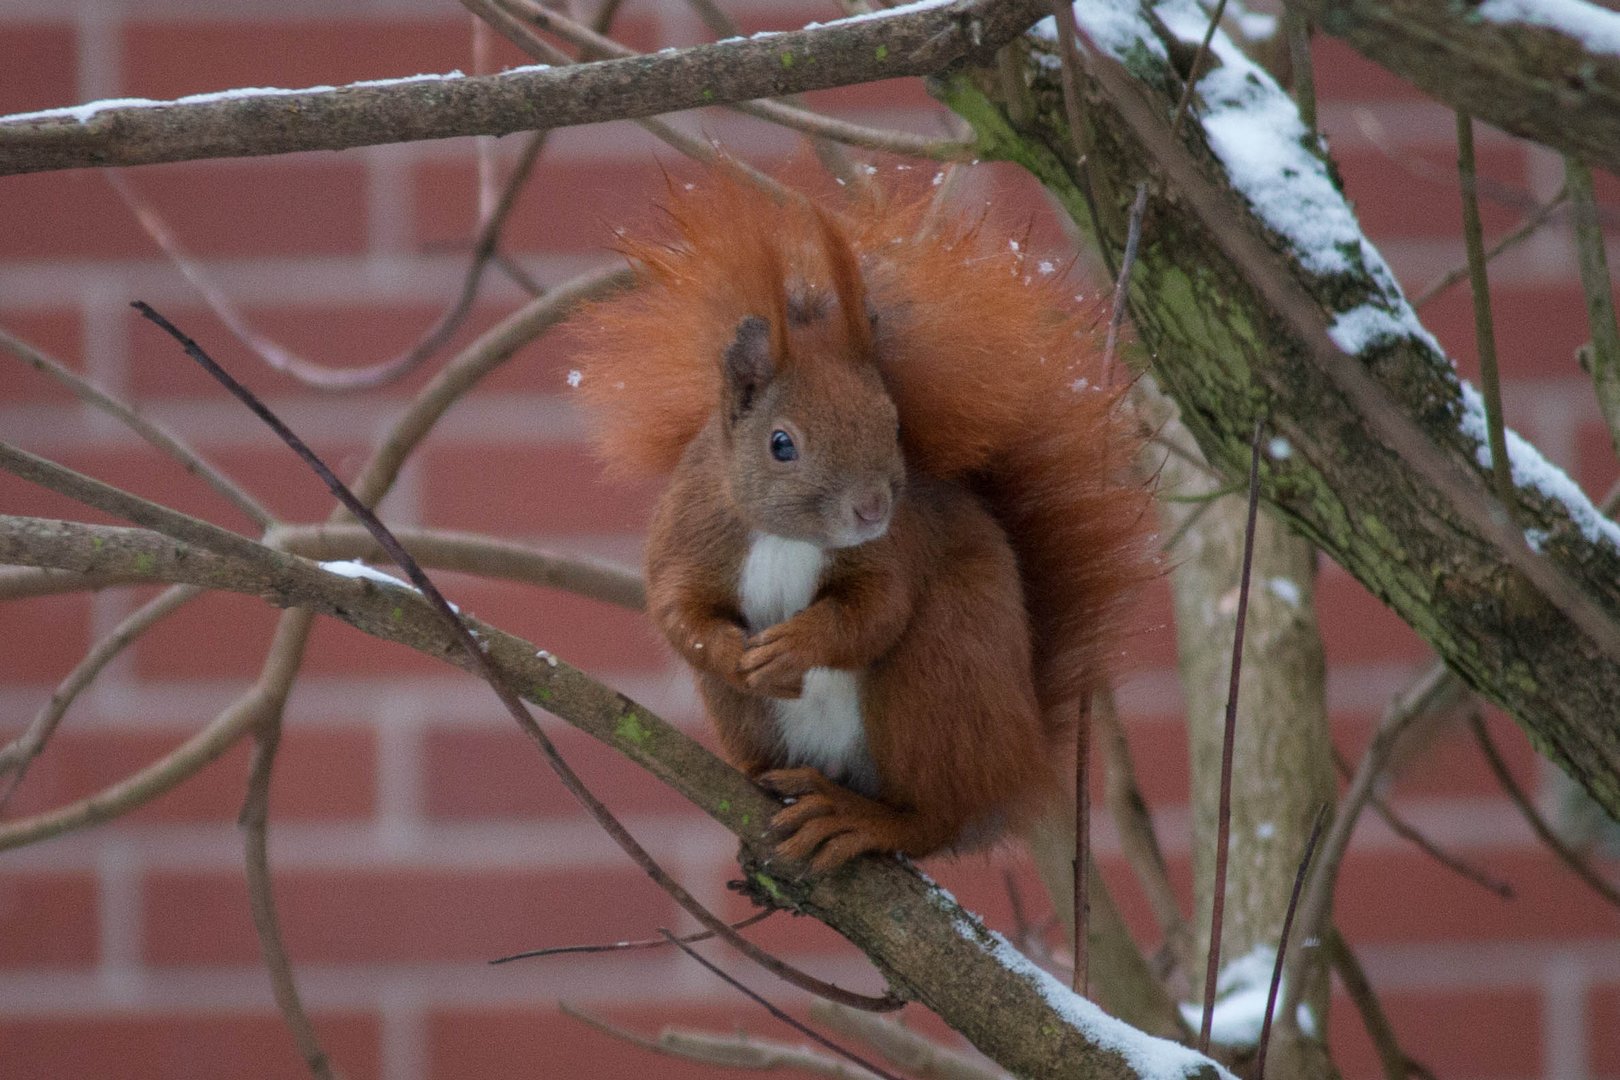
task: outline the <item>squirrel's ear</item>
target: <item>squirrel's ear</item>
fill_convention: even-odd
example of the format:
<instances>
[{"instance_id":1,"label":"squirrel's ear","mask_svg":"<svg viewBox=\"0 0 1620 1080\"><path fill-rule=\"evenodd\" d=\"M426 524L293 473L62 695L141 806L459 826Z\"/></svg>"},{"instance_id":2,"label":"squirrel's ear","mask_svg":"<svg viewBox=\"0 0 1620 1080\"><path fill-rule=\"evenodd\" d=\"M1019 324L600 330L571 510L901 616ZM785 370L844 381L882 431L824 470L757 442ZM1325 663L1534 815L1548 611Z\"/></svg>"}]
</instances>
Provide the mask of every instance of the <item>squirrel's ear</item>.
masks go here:
<instances>
[{"instance_id":1,"label":"squirrel's ear","mask_svg":"<svg viewBox=\"0 0 1620 1080\"><path fill-rule=\"evenodd\" d=\"M726 348L723 359L723 377L728 417L734 421L746 411L775 374L776 363L772 353L771 325L763 318L751 314L740 321L733 342Z\"/></svg>"}]
</instances>

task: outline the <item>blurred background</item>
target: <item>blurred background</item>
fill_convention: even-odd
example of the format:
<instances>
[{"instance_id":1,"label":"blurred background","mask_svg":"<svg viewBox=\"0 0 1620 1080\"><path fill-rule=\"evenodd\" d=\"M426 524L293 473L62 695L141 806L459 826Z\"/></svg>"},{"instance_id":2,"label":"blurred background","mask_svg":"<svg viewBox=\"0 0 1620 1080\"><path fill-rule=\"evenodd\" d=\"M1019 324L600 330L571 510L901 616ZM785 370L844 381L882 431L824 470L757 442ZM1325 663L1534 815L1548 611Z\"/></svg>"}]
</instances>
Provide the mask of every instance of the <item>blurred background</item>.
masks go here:
<instances>
[{"instance_id":1,"label":"blurred background","mask_svg":"<svg viewBox=\"0 0 1620 1080\"><path fill-rule=\"evenodd\" d=\"M287 943L325 1046L352 1080L524 1076L709 1076L715 1069L652 1057L559 1014L558 999L646 1033L670 1022L800 1040L682 956L666 950L485 965L491 957L533 947L646 937L689 922L578 810L486 688L456 671L323 620L292 698L272 799L271 857ZM265 337L328 367L361 367L398 355L430 328L460 288L480 219L525 136L458 141L125 169L122 192L95 170L0 177L0 325L129 401L210 455L286 521L323 520L331 501L314 479L127 304L146 299L195 337L348 476L436 365L373 393L322 395L271 369L231 333L160 243L161 235ZM0 1076L148 1078L305 1075L272 1000L248 912L236 818L248 765L241 744L187 783L117 822L0 854ZM1457 877L1368 815L1342 872L1336 911L1411 1054L1445 1080L1620 1079L1620 914L1571 879L1505 798L1465 726L1437 724L1403 761L1387 796L1423 833L1513 886L1508 900ZM503 41L476 41L471 18L450 0L154 0L9 0L0 7L0 114L116 97L161 98L242 86L297 87L529 62ZM386 521L496 533L635 566L652 489L603 482L568 399L569 342L557 334L532 345L454 408L381 507ZM88 796L162 755L213 718L256 677L278 612L249 597L209 596L181 608L120 657L78 703L4 811L16 819ZM1452 114L1337 41L1314 44L1321 125L1362 224L1415 298L1463 262ZM612 262L611 228L645 222L675 153L632 124L553 133L502 234L510 267L492 269L453 351L543 286ZM1557 220L1491 264L1508 421L1597 499L1620 474L1588 380L1574 360L1587 327L1568 224ZM546 590L440 575L461 607L571 661L706 739L686 675L635 614ZM193 477L10 356L0 356L0 433L26 449L238 530L252 523ZM1187 757L1166 588L1143 598L1119 690L1137 765L1177 882L1188 881ZM1381 710L1431 658L1418 637L1332 564L1317 584L1336 744L1357 759ZM729 890L735 843L656 781L550 719L559 746L645 845L697 895L735 919L748 910ZM155 590L113 590L0 604L0 738L19 733L89 646ZM1558 155L1482 127L1477 134L1486 242L1506 234L1563 184ZM1037 923L1050 910L1022 854L1009 850L930 867L964 903L1011 930L1015 895ZM1073 243L1032 182L1008 166L982 166L966 176L961 200L1007 221L1033 220L1036 247L1066 257ZM748 934L817 974L872 992L880 985L854 950L810 920L777 915ZM816 107L886 126L942 135L947 121L916 79L809 95ZM805 158L795 134L714 111L672 121L764 167ZM686 3L628 0L614 36L643 51L712 37ZM1466 284L1424 301L1419 314L1471 379L1476 365ZM1488 724L1518 780L1558 817L1559 790L1513 723L1494 715ZM746 33L838 17L832 2L751 0L725 4ZM1154 926L1104 814L1095 841L1116 897L1151 946ZM1354 1010L1336 999L1329 1036L1348 1077L1379 1075ZM0 512L106 520L0 474ZM1599 202L1620 214L1620 183L1599 173ZM745 972L780 1003L802 1006L796 992Z\"/></svg>"}]
</instances>

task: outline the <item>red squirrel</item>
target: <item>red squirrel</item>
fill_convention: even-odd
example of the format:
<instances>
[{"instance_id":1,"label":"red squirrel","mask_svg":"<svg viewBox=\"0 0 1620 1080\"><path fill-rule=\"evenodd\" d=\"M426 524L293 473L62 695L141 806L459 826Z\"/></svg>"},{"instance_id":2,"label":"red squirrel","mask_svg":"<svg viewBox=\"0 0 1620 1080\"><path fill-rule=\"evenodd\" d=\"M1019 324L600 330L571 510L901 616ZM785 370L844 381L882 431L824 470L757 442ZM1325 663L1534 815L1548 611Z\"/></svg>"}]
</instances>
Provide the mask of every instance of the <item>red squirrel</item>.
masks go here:
<instances>
[{"instance_id":1,"label":"red squirrel","mask_svg":"<svg viewBox=\"0 0 1620 1080\"><path fill-rule=\"evenodd\" d=\"M594 416L596 443L613 471L671 473L647 537L646 572L650 617L691 668L726 757L768 790L791 801L772 819L780 853L825 871L867 851L919 856L981 845L1032 819L1061 788L1065 747L1083 697L1097 686L1117 645L1124 594L1148 575L1146 489L1128 478L1136 437L1099 378L1094 316L1077 306L1050 263L1032 265L1016 239L994 235L987 224L931 221L926 201L871 195L828 208L804 196L781 203L726 168L693 185L670 185L668 236L619 242L640 275L640 287L588 307L573 323L583 349L576 384Z\"/></svg>"}]
</instances>

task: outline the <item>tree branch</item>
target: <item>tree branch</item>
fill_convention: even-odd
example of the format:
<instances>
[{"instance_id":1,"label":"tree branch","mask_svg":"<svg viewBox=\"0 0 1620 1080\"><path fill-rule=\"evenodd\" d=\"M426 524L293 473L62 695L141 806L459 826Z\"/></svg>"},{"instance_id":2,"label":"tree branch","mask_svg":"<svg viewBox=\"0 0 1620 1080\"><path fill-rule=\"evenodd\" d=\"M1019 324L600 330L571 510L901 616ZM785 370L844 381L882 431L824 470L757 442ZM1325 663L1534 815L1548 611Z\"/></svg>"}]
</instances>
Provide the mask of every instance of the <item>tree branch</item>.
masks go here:
<instances>
[{"instance_id":1,"label":"tree branch","mask_svg":"<svg viewBox=\"0 0 1620 1080\"><path fill-rule=\"evenodd\" d=\"M1513 436L1508 437L1524 530L1508 522L1483 485L1483 410L1415 319L1375 250L1365 241L1325 168L1289 136L1277 137L1288 97L1217 33L1222 91L1195 112L1179 145L1168 138L1169 119L1182 82L1172 61L1204 27L1191 4L1157 4L1154 18L1117 13L1098 32L1111 56L1087 65L1089 179L1108 244L1121 245L1134 184L1145 174L1178 195L1155 206L1153 242L1142 252L1132 286L1132 312L1160 379L1210 460L1235 475L1241 467L1257 409L1267 410L1277 431L1262 472L1262 497L1392 607L1476 687L1506 708L1612 815L1620 816L1620 732L1612 722L1612 702L1620 697L1620 548L1615 531L1566 478ZM1069 173L1057 75L1037 63L1031 88L1040 103L1030 127L1015 130L994 102L995 83L958 76L941 85L942 93L976 128L993 153L1025 164L1056 194L1083 229L1092 224L1080 183ZM1208 116L1213 110L1251 136L1293 146L1298 155L1287 176L1267 172L1285 190L1247 188L1243 198ZM1314 228L1332 223L1331 240L1306 239L1275 211L1303 205Z\"/></svg>"},{"instance_id":2,"label":"tree branch","mask_svg":"<svg viewBox=\"0 0 1620 1080\"><path fill-rule=\"evenodd\" d=\"M1182 1076L1207 1080L1230 1075L1187 1049L1154 1041L1113 1020L1032 965L929 882L896 860L862 859L829 876L808 879L768 859L773 846L767 823L778 805L705 748L628 698L566 664L537 657L535 645L469 619L503 678L524 697L614 748L680 793L741 839L747 883L772 902L818 918L848 938L872 959L897 991L929 1008L1014 1074L1118 1080L1140 1076L1131 1052L1150 1046L1183 1066ZM221 555L145 530L0 515L0 562L94 573L144 574L154 581L185 583L256 595L277 606L306 608L467 669L472 663L436 612L411 588L332 574L303 559L256 544L253 551ZM61 822L19 837L14 826L0 828L0 850L75 827Z\"/></svg>"},{"instance_id":3,"label":"tree branch","mask_svg":"<svg viewBox=\"0 0 1620 1080\"><path fill-rule=\"evenodd\" d=\"M658 54L560 67L524 68L490 76L427 78L327 89L210 95L140 106L109 105L83 115L47 115L0 123L0 175L56 169L273 154L471 135L490 135L652 116L682 110L939 71L967 57L986 56L1029 26L1041 12L1041 0L958 0L895 14L844 20L816 28L700 46Z\"/></svg>"},{"instance_id":4,"label":"tree branch","mask_svg":"<svg viewBox=\"0 0 1620 1080\"><path fill-rule=\"evenodd\" d=\"M1505 130L1614 171L1620 168L1620 128L1613 120L1620 112L1620 55L1588 47L1571 27L1556 27L1551 14L1536 19L1525 16L1535 5L1513 3L1446 4L1425 0L1286 0L1287 7L1307 14L1320 30L1343 39L1375 62L1417 85L1430 95ZM1610 36L1620 33L1620 15L1589 4L1576 5L1589 20L1611 23Z\"/></svg>"}]
</instances>

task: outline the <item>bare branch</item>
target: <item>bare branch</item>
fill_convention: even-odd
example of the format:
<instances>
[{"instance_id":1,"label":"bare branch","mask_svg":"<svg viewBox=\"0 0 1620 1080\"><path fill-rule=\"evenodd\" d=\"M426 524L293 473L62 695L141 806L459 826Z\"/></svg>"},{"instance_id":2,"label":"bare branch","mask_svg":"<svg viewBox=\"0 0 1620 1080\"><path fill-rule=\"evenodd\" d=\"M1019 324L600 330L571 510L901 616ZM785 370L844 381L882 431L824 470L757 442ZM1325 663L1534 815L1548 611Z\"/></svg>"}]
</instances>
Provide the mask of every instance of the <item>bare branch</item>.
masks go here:
<instances>
[{"instance_id":1,"label":"bare branch","mask_svg":"<svg viewBox=\"0 0 1620 1080\"><path fill-rule=\"evenodd\" d=\"M840 1045L833 1042L773 1004L768 999L747 987L701 955L682 940L666 930L661 930L668 941L676 946L689 957L733 988L764 1008L776 1019L790 1026L823 1047L842 1057L882 1080L900 1080L892 1074Z\"/></svg>"},{"instance_id":2,"label":"bare branch","mask_svg":"<svg viewBox=\"0 0 1620 1080\"><path fill-rule=\"evenodd\" d=\"M396 527L394 533L422 565L558 589L621 607L640 610L645 602L644 587L639 574L631 569L585 556L563 555L499 538L447 530ZM266 533L265 544L322 561L349 559L375 561L387 558L384 550L362 526L350 524L281 525Z\"/></svg>"},{"instance_id":3,"label":"bare branch","mask_svg":"<svg viewBox=\"0 0 1620 1080\"><path fill-rule=\"evenodd\" d=\"M240 822L244 832L244 862L249 905L264 964L270 976L274 999L314 1080L336 1080L337 1075L318 1038L302 1002L280 930L268 861L267 838L270 783L281 731L281 710L268 711L254 733L254 748Z\"/></svg>"},{"instance_id":4,"label":"bare branch","mask_svg":"<svg viewBox=\"0 0 1620 1080\"><path fill-rule=\"evenodd\" d=\"M1620 910L1620 890L1600 875L1550 827L1515 780L1490 736L1478 708L1470 711L1468 719L1476 739L1499 784L1540 840L1584 883L1612 906Z\"/></svg>"},{"instance_id":5,"label":"bare branch","mask_svg":"<svg viewBox=\"0 0 1620 1080\"><path fill-rule=\"evenodd\" d=\"M727 1068L752 1071L772 1071L780 1069L796 1069L841 1080L854 1080L872 1075L868 1071L802 1046L795 1046L741 1033L729 1036L705 1033L671 1026L664 1027L656 1037L650 1038L611 1023L564 1002L559 1002L559 1009L566 1015L605 1035L655 1054Z\"/></svg>"},{"instance_id":6,"label":"bare branch","mask_svg":"<svg viewBox=\"0 0 1620 1080\"><path fill-rule=\"evenodd\" d=\"M821 114L804 108L763 99L731 104L735 110L812 135L848 144L895 154L921 157L944 161L963 161L974 157L975 145L916 135L908 132L879 130ZM542 30L552 32L598 56L625 58L643 55L533 0L495 0L500 6Z\"/></svg>"},{"instance_id":7,"label":"bare branch","mask_svg":"<svg viewBox=\"0 0 1620 1080\"><path fill-rule=\"evenodd\" d=\"M897 1019L846 1008L829 1002L816 1001L811 1003L811 1016L850 1037L858 1039L873 1047L887 1060L919 1080L1005 1080L1006 1074L966 1055L948 1048L904 1027Z\"/></svg>"},{"instance_id":8,"label":"bare branch","mask_svg":"<svg viewBox=\"0 0 1620 1080\"><path fill-rule=\"evenodd\" d=\"M175 460L188 472L200 478L262 529L274 525L274 517L267 509L205 458L159 425L142 416L138 410L101 390L51 357L0 328L0 346L22 361L66 388L82 401L114 417L148 443Z\"/></svg>"},{"instance_id":9,"label":"bare branch","mask_svg":"<svg viewBox=\"0 0 1620 1080\"><path fill-rule=\"evenodd\" d=\"M1414 845L1441 865L1503 899L1513 899L1515 892L1510 884L1493 876L1442 848L1399 815L1386 800L1374 793L1368 798L1368 803L1394 833ZM1352 779L1354 773L1336 749L1334 755L1335 764L1341 776L1348 781Z\"/></svg>"},{"instance_id":10,"label":"bare branch","mask_svg":"<svg viewBox=\"0 0 1620 1080\"><path fill-rule=\"evenodd\" d=\"M0 751L0 776L12 774L0 798L0 811L4 808L23 779L30 764L43 750L71 705L111 661L152 626L200 594L202 590L181 584L168 589L127 616L81 660L61 683L24 732Z\"/></svg>"},{"instance_id":11,"label":"bare branch","mask_svg":"<svg viewBox=\"0 0 1620 1080\"><path fill-rule=\"evenodd\" d=\"M1015 1074L1123 1078L1138 1075L1119 1051L1082 1033L1068 1017L1083 1016L1086 1024L1110 1024L1098 1010L1034 967L1008 963L1010 949L972 916L897 861L862 858L831 877L801 879L791 868L762 861L771 847L765 828L776 804L699 744L628 698L594 681L565 662L551 663L535 655L535 645L474 622L491 662L529 699L615 749L662 780L744 841L747 881L777 902L825 921L866 953L896 986L937 1013L993 1059ZM0 516L0 563L54 566L79 572L130 571L141 562L157 580L224 588L337 617L362 631L466 668L472 664L421 597L411 589L333 575L302 559L258 545L247 559L219 556L147 530ZM140 802L125 789L138 781L133 777L115 792L115 805L98 796L46 821L36 819L0 826L0 850L62 832ZM225 713L209 726L216 746L228 745L258 717ZM1208 1060L1184 1050L1185 1076L1211 1080L1220 1075ZM195 737L185 761L165 762L167 772L194 768Z\"/></svg>"},{"instance_id":12,"label":"bare branch","mask_svg":"<svg viewBox=\"0 0 1620 1080\"><path fill-rule=\"evenodd\" d=\"M507 955L490 960L489 964L496 965L527 959L534 959L560 955L587 955L611 952L643 950L667 946L671 943L663 937L599 944L592 944L543 948ZM732 930L740 930L756 924L776 913L775 908L767 908L730 924ZM703 931L683 936L680 940L689 944L711 939L717 936L713 931Z\"/></svg>"},{"instance_id":13,"label":"bare branch","mask_svg":"<svg viewBox=\"0 0 1620 1080\"><path fill-rule=\"evenodd\" d=\"M935 72L969 56L986 55L1028 27L1041 12L1040 0L959 0L881 17L847 20L815 28L646 56L460 78L420 78L379 85L354 85L336 89L218 95L140 107L106 107L84 115L49 115L0 123L0 174L103 165L122 165L330 149L467 135L492 135L652 116L687 109Z\"/></svg>"}]
</instances>

